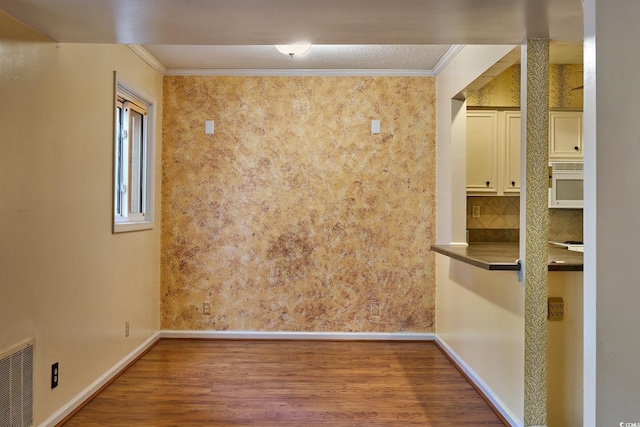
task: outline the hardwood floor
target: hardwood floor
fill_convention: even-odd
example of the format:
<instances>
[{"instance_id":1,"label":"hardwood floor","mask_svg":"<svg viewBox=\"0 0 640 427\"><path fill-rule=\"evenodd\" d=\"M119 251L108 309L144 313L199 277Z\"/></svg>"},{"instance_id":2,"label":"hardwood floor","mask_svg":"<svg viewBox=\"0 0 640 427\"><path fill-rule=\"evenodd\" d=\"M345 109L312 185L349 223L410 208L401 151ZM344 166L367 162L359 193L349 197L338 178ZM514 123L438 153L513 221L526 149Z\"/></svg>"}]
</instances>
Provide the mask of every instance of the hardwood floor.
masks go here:
<instances>
[{"instance_id":1,"label":"hardwood floor","mask_svg":"<svg viewBox=\"0 0 640 427\"><path fill-rule=\"evenodd\" d=\"M239 341L163 339L145 355L68 421L64 426L219 426L230 425L253 426L405 426L472 426L503 425L499 418L476 391L432 342Z\"/></svg>"}]
</instances>

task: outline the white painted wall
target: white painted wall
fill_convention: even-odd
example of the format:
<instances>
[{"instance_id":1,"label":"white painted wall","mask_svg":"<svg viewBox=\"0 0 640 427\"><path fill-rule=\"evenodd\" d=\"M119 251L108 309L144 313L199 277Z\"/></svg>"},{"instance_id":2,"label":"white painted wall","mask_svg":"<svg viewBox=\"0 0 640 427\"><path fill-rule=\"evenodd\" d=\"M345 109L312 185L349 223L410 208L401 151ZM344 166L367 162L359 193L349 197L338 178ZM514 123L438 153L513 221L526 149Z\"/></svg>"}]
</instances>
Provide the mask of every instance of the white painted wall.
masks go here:
<instances>
[{"instance_id":1,"label":"white painted wall","mask_svg":"<svg viewBox=\"0 0 640 427\"><path fill-rule=\"evenodd\" d=\"M637 76L640 65L640 45L634 41L640 33L636 18L640 15L640 2L624 0L584 0L585 22L585 145L585 417L585 426L623 425L620 423L640 423L640 370L638 366L640 351L640 282L637 269L640 234L640 198L636 196L639 179L640 147L637 106L640 99L640 87Z\"/></svg>"},{"instance_id":2,"label":"white painted wall","mask_svg":"<svg viewBox=\"0 0 640 427\"><path fill-rule=\"evenodd\" d=\"M56 44L20 24L0 10L0 267L0 352L34 336L36 340L35 379L35 423L40 423L159 330L160 164L162 77L125 46L107 45ZM151 231L113 235L111 231L112 213L113 85L114 69L158 101L156 128L156 156L155 228ZM55 361L60 363L60 383L57 389L50 390L50 367ZM131 336L124 337L125 320L131 321Z\"/></svg>"},{"instance_id":3,"label":"white painted wall","mask_svg":"<svg viewBox=\"0 0 640 427\"><path fill-rule=\"evenodd\" d=\"M441 255L437 255L437 337L449 346L477 375L489 388L499 405L507 410L507 416L521 425L524 413L524 285L518 282L516 272L493 272L481 269Z\"/></svg>"},{"instance_id":4,"label":"white painted wall","mask_svg":"<svg viewBox=\"0 0 640 427\"><path fill-rule=\"evenodd\" d=\"M507 408L507 416L521 426L524 412L524 285L518 282L514 272L489 272L438 254L436 258L437 264L437 336L449 346L478 376L489 387L501 406ZM562 297L565 303L565 320L548 323L548 426L579 427L583 425L582 378L583 272L550 272L549 277L549 296Z\"/></svg>"}]
</instances>

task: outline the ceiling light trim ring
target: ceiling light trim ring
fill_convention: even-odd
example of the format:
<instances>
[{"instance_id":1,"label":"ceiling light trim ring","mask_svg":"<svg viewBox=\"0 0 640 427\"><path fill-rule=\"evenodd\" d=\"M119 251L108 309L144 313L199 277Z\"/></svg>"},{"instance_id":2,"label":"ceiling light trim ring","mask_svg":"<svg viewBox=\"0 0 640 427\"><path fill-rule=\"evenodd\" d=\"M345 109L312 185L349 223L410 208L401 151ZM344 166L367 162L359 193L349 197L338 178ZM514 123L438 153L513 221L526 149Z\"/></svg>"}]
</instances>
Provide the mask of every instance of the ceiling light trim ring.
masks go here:
<instances>
[{"instance_id":1,"label":"ceiling light trim ring","mask_svg":"<svg viewBox=\"0 0 640 427\"><path fill-rule=\"evenodd\" d=\"M279 45L275 45L276 49L283 54L288 55L292 58L296 55L302 55L308 52L312 44L304 43L299 43L297 44Z\"/></svg>"}]
</instances>

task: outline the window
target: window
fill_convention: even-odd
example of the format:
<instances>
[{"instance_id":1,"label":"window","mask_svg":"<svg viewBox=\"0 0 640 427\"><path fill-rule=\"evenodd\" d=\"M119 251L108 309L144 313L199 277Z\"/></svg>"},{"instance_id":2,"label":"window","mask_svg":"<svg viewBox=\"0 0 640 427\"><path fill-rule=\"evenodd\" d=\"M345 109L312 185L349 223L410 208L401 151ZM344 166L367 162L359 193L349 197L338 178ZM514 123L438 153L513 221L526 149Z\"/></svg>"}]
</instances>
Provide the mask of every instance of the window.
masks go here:
<instances>
[{"instance_id":1,"label":"window","mask_svg":"<svg viewBox=\"0 0 640 427\"><path fill-rule=\"evenodd\" d=\"M114 184L114 218L113 229L114 233L147 229L152 228L153 189L152 191L153 176L152 172L153 166L151 128L150 124L153 105L119 83L117 83L115 110Z\"/></svg>"}]
</instances>

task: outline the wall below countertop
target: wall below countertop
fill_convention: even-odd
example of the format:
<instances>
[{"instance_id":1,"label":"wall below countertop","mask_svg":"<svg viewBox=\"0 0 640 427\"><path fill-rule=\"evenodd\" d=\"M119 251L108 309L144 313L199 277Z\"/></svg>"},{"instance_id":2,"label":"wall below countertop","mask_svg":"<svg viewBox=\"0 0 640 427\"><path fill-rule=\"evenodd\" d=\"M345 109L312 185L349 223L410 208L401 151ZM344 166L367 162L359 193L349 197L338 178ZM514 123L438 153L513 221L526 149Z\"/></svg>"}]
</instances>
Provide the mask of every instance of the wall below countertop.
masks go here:
<instances>
[{"instance_id":1,"label":"wall below countertop","mask_svg":"<svg viewBox=\"0 0 640 427\"><path fill-rule=\"evenodd\" d=\"M338 331L369 332L434 331L434 255L427 249L434 242L435 206L435 78L376 77L169 77L164 79L162 219L162 329L181 330ZM215 135L204 135L204 120L215 120ZM381 119L382 134L371 134L371 119ZM203 303L211 304L211 315L203 314Z\"/></svg>"}]
</instances>

